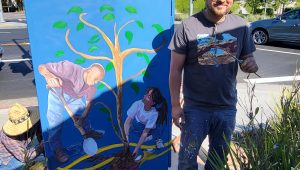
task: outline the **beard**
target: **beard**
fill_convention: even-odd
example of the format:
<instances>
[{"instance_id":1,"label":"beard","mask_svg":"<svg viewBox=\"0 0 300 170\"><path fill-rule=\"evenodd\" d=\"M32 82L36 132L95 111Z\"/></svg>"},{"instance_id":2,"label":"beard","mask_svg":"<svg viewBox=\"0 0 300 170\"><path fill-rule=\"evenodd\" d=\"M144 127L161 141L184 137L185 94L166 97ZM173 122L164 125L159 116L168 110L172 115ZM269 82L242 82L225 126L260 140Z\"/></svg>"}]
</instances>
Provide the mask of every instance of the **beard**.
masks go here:
<instances>
[{"instance_id":1,"label":"beard","mask_svg":"<svg viewBox=\"0 0 300 170\"><path fill-rule=\"evenodd\" d=\"M226 9L218 9L218 7L214 7L212 4L208 3L206 3L206 6L209 12L213 15L217 17L222 17L226 15L228 13L229 13L230 10L228 6L230 5L226 4L228 5Z\"/></svg>"}]
</instances>

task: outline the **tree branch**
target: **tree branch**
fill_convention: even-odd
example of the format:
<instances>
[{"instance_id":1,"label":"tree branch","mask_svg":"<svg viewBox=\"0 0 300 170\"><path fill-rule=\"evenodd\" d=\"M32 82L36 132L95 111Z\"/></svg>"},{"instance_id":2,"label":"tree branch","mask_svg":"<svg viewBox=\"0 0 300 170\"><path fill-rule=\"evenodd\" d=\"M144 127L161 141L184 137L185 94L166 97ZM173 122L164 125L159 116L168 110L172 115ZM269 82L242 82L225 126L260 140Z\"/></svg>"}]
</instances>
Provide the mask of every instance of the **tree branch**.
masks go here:
<instances>
[{"instance_id":1,"label":"tree branch","mask_svg":"<svg viewBox=\"0 0 300 170\"><path fill-rule=\"evenodd\" d=\"M87 59L94 60L106 60L112 62L113 60L105 56L92 56L78 51L74 48L70 42L68 36L69 38L69 35L70 29L69 29L66 31L65 40L70 49L75 53Z\"/></svg>"},{"instance_id":2,"label":"tree branch","mask_svg":"<svg viewBox=\"0 0 300 170\"><path fill-rule=\"evenodd\" d=\"M137 73L136 74L131 76L122 83L124 84L134 78L140 75L140 73L141 75L143 71L146 71L146 68L145 68L141 70Z\"/></svg>"},{"instance_id":3,"label":"tree branch","mask_svg":"<svg viewBox=\"0 0 300 170\"><path fill-rule=\"evenodd\" d=\"M104 106L109 112L110 117L112 121L111 123L112 123L113 130L114 130L118 138L122 141L122 139L120 135L114 127L116 127L114 124L112 115L112 111L111 110L105 103L101 102L97 102L96 104L95 102L95 105L100 104Z\"/></svg>"},{"instance_id":4,"label":"tree branch","mask_svg":"<svg viewBox=\"0 0 300 170\"><path fill-rule=\"evenodd\" d=\"M111 87L106 83L103 81L99 81L106 86L114 95L116 99L117 102L117 97L118 99L116 92L111 88L113 87Z\"/></svg>"},{"instance_id":5,"label":"tree branch","mask_svg":"<svg viewBox=\"0 0 300 170\"><path fill-rule=\"evenodd\" d=\"M154 49L147 49L135 48L131 48L126 50L122 52L120 56L121 56L122 59L125 59L129 54L137 52L146 52L153 53L159 51L165 44L165 40L166 42L165 38L164 38L160 46Z\"/></svg>"},{"instance_id":6,"label":"tree branch","mask_svg":"<svg viewBox=\"0 0 300 170\"><path fill-rule=\"evenodd\" d=\"M129 24L134 22L134 20L131 20L125 23L125 24L121 26L118 32L117 36L119 37L120 32L128 25L129 25Z\"/></svg>"},{"instance_id":7,"label":"tree branch","mask_svg":"<svg viewBox=\"0 0 300 170\"><path fill-rule=\"evenodd\" d=\"M120 50L119 37L117 34L116 26L116 22L114 25L114 30L115 44L115 52L118 52L118 54Z\"/></svg>"},{"instance_id":8,"label":"tree branch","mask_svg":"<svg viewBox=\"0 0 300 170\"><path fill-rule=\"evenodd\" d=\"M101 29L96 26L89 23L83 19L83 16L87 14L85 13L81 13L79 17L80 21L82 22L86 25L93 28L99 32L102 36L109 47L112 53L114 50L114 46L110 39L108 37Z\"/></svg>"}]
</instances>

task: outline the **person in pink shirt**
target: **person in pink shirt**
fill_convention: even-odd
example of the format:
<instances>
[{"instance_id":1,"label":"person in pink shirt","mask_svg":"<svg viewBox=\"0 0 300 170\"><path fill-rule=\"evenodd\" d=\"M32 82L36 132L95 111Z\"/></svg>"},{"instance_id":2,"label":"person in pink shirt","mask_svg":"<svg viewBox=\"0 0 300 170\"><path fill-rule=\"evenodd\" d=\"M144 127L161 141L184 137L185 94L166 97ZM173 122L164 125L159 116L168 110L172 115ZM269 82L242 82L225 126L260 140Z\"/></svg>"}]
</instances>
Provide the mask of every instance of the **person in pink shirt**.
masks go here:
<instances>
[{"instance_id":1,"label":"person in pink shirt","mask_svg":"<svg viewBox=\"0 0 300 170\"><path fill-rule=\"evenodd\" d=\"M20 104L16 103L11 107L9 109L8 115L8 119L5 123L0 131L0 170L19 170L24 169L25 165L37 161L41 161L45 159L43 155L44 151L44 143L42 137L41 127L39 115L37 108L33 107L27 108Z\"/></svg>"},{"instance_id":2,"label":"person in pink shirt","mask_svg":"<svg viewBox=\"0 0 300 170\"><path fill-rule=\"evenodd\" d=\"M74 115L73 117L75 121L74 123L76 127L82 127L86 133L84 135L85 139L90 137L96 139L100 138L103 134L99 132L92 130L90 123L87 118L89 112L92 105L92 101L96 92L95 85L103 79L105 72L101 64L92 64L89 68L84 68L80 66L66 60L60 62L43 64L39 66L39 72L46 79L47 88L50 88L48 96L48 102L47 117L49 125L49 141L50 147L54 152L55 156L59 162L64 162L68 161L69 157L64 151L61 142L60 138L63 124L63 122L69 119L68 114L66 114L65 107L62 101L60 100L59 95L63 96L66 103Z\"/></svg>"}]
</instances>

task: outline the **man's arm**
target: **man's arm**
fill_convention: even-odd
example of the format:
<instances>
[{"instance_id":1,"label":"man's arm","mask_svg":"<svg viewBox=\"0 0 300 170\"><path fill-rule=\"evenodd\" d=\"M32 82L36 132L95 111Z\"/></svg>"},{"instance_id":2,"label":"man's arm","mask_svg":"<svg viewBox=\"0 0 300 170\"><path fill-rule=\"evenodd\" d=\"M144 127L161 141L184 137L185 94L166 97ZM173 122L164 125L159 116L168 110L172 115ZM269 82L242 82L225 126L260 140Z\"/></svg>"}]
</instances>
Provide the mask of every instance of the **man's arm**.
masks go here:
<instances>
[{"instance_id":1,"label":"man's arm","mask_svg":"<svg viewBox=\"0 0 300 170\"><path fill-rule=\"evenodd\" d=\"M62 80L58 77L53 74L49 71L47 69L45 65L43 64L38 67L39 73L43 76L44 76L45 79L48 87L55 88L63 87L62 86Z\"/></svg>"},{"instance_id":2,"label":"man's arm","mask_svg":"<svg viewBox=\"0 0 300 170\"><path fill-rule=\"evenodd\" d=\"M252 53L247 55L241 57L241 58L243 61L240 65L240 67L243 72L250 73L256 73L258 70L258 66L256 62Z\"/></svg>"},{"instance_id":3,"label":"man's arm","mask_svg":"<svg viewBox=\"0 0 300 170\"><path fill-rule=\"evenodd\" d=\"M180 90L182 78L182 73L183 67L185 60L186 57L185 54L180 54L173 51L171 53L171 61L169 77L169 85L171 98L172 110L172 116L174 124L180 128L182 128L179 121L181 117L182 121L183 121L184 117L183 116L183 111L180 104Z\"/></svg>"},{"instance_id":4,"label":"man's arm","mask_svg":"<svg viewBox=\"0 0 300 170\"><path fill-rule=\"evenodd\" d=\"M26 146L23 145L23 141L20 141L12 139L8 137L4 137L7 139L3 140L2 141L2 142L7 150L11 153L12 153L15 158L22 162L24 162L28 159L31 160L33 159L41 153L42 151L42 149L40 144L38 148L33 148L27 149Z\"/></svg>"}]
</instances>

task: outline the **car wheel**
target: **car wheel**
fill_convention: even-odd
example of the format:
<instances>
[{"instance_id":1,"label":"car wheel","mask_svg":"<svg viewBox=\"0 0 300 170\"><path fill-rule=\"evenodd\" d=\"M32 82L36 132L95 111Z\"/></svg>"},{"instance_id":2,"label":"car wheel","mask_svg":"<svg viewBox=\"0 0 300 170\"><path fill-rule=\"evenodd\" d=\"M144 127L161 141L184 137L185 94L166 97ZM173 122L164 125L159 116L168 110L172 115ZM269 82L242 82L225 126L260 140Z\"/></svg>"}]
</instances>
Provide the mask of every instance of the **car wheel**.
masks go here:
<instances>
[{"instance_id":1,"label":"car wheel","mask_svg":"<svg viewBox=\"0 0 300 170\"><path fill-rule=\"evenodd\" d=\"M255 31L254 29L252 36L254 43L259 45L266 44L268 41L268 35L266 31L262 29L256 29Z\"/></svg>"}]
</instances>

